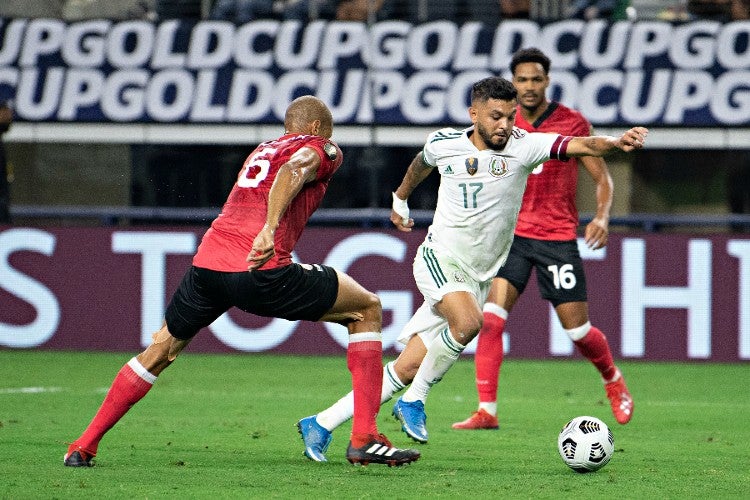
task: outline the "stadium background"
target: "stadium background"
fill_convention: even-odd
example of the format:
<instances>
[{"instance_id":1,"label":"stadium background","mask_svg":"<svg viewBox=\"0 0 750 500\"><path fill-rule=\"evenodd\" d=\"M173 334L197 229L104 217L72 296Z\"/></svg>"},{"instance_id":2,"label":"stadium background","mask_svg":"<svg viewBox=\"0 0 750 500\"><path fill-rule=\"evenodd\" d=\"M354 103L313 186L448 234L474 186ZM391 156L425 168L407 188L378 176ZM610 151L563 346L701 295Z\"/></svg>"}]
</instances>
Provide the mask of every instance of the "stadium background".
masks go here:
<instances>
[{"instance_id":1,"label":"stadium background","mask_svg":"<svg viewBox=\"0 0 750 500\"><path fill-rule=\"evenodd\" d=\"M0 5L3 43L0 47L0 99L10 99L16 110L13 128L4 136L10 168L13 226L0 226L0 302L0 345L6 348L138 350L152 327L188 261L195 242L223 201L243 158L259 141L281 133L272 111L249 123L227 117L192 119L190 114L164 118L144 115L114 121L102 110L101 101L86 103L67 113L60 107L45 114L23 106L14 93L23 71L38 70L39 89L56 68L110 76L112 63L67 62L61 51L53 50L25 63L8 42L9 26L57 26L65 33L105 18L110 28L138 21L157 27L176 22L175 54L198 26L208 26L212 2L165 0L137 2L10 0ZM611 244L607 251L588 257L592 316L605 327L619 358L739 361L750 359L750 200L750 124L747 101L750 61L748 22L679 17L684 1L631 1L637 16L619 23L629 29L668 29L673 36L657 55L643 58L643 72L668 71L672 82L680 75L699 75L682 97L664 93L664 102L688 102L685 112L656 112L643 124L652 128L648 149L630 156L613 156L608 162L615 184ZM391 191L429 131L442 125L464 125L447 111L431 116L404 112L404 102L371 119L353 113L338 127L335 137L345 151L345 161L299 250L302 258L335 261L393 302L385 327L396 331L420 300L411 281L410 260L417 240L396 235L386 224ZM362 22L366 33L397 19L409 23L406 32L459 32L480 21L478 43L513 25L548 31L564 25L588 33L616 29L609 19L564 21L566 2L531 2L528 16L503 17L495 2L389 2ZM335 331L310 325L261 331L263 324L226 322L203 335L191 348L215 352L267 350L310 354L343 352ZM509 325L509 355L523 357L575 356L559 335L559 329L532 287ZM573 45L582 62L559 70L558 76L571 74L581 78L628 74L627 66L583 61L586 51ZM424 228L435 200L435 175L409 200ZM689 69L669 49L680 42L679 34L693 29L701 33L685 40L685 54L710 54L713 60ZM330 30L339 25L324 2L310 3L309 20ZM358 54L338 57L336 71L372 71L373 67ZM579 205L584 218L593 211L593 188L585 174L580 178ZM592 120L600 133L627 127L630 114L621 110L611 119ZM388 250L377 256L362 250L353 239L373 237L387 239ZM459 61L455 54L433 73L455 79ZM241 340L294 329L282 343ZM432 70L404 64L395 68L408 77ZM274 78L290 72L276 59L266 72ZM220 84L238 68L228 62L217 74ZM602 105L622 102L603 86ZM114 317L118 319L104 338L92 336ZM579 106L586 105L586 97L563 95ZM690 108L691 99L702 92L707 100ZM724 108L710 99L725 91ZM177 69L194 76L198 72L178 62ZM656 77L649 77L643 88L654 90ZM426 40L425 51L434 50L440 42ZM143 299L146 290L158 290L160 296ZM488 63L480 71L508 69ZM424 105L429 93L421 93L414 101ZM286 101L279 97L272 105L283 109ZM745 84L721 86L733 78ZM298 70L316 72L314 63ZM727 45L725 33L738 33ZM159 68L147 67L152 79ZM649 100L645 91L637 103ZM160 246L165 239L177 246Z\"/></svg>"}]
</instances>

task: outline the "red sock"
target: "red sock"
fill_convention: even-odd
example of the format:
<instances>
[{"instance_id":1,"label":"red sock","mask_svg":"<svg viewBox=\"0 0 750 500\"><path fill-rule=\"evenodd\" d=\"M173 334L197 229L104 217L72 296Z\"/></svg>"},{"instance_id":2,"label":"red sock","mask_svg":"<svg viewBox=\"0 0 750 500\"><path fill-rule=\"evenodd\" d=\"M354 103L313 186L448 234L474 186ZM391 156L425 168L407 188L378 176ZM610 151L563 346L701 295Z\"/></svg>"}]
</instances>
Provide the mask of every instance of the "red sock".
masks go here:
<instances>
[{"instance_id":1,"label":"red sock","mask_svg":"<svg viewBox=\"0 0 750 500\"><path fill-rule=\"evenodd\" d=\"M492 313L483 312L483 325L478 337L477 349L475 355L476 384L480 402L495 402L497 398L498 381L500 369L503 359L503 341L502 336L506 320Z\"/></svg>"},{"instance_id":2,"label":"red sock","mask_svg":"<svg viewBox=\"0 0 750 500\"><path fill-rule=\"evenodd\" d=\"M128 363L121 368L116 376L102 404L91 422L82 435L73 443L92 455L96 454L99 442L106 432L114 426L134 404L144 397L153 385L153 382L147 381L136 373Z\"/></svg>"},{"instance_id":3,"label":"red sock","mask_svg":"<svg viewBox=\"0 0 750 500\"><path fill-rule=\"evenodd\" d=\"M597 328L592 326L586 335L579 340L574 342L580 353L592 362L600 373L604 380L611 380L616 374L616 369L606 336Z\"/></svg>"},{"instance_id":4,"label":"red sock","mask_svg":"<svg viewBox=\"0 0 750 500\"><path fill-rule=\"evenodd\" d=\"M376 417L379 411L383 372L382 361L382 342L377 333L351 334L347 352L347 365L352 377L352 382L354 397L354 408L352 426L352 444L356 447L364 446L373 436L379 435L376 421ZM374 335L378 335L378 339L374 340Z\"/></svg>"}]
</instances>

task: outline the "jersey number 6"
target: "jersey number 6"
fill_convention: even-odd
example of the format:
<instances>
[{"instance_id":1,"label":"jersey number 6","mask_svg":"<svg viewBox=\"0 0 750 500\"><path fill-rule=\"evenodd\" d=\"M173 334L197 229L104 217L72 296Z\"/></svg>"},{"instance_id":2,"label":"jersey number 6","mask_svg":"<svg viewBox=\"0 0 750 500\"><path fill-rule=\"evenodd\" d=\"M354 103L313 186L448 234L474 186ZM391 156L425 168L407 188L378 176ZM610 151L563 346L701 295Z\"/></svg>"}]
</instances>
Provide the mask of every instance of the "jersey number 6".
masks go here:
<instances>
[{"instance_id":1,"label":"jersey number 6","mask_svg":"<svg viewBox=\"0 0 750 500\"><path fill-rule=\"evenodd\" d=\"M255 188L267 177L270 167L270 162L268 158L276 151L276 148L268 147L263 147L248 158L238 176L237 185L243 188Z\"/></svg>"}]
</instances>

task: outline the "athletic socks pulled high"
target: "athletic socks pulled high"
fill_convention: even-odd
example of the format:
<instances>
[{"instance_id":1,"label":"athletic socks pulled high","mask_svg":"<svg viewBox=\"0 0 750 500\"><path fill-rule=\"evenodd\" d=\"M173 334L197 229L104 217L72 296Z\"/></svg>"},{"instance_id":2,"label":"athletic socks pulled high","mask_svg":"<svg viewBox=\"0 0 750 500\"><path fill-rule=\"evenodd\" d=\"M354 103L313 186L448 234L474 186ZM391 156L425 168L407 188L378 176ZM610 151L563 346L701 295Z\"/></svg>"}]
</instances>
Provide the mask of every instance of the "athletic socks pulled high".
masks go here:
<instances>
[{"instance_id":1,"label":"athletic socks pulled high","mask_svg":"<svg viewBox=\"0 0 750 500\"><path fill-rule=\"evenodd\" d=\"M131 407L143 398L152 387L157 378L146 370L135 357L123 366L116 376L102 404L89 425L84 432L74 443L92 456L96 454L100 441L106 432L110 429L129 411Z\"/></svg>"}]
</instances>

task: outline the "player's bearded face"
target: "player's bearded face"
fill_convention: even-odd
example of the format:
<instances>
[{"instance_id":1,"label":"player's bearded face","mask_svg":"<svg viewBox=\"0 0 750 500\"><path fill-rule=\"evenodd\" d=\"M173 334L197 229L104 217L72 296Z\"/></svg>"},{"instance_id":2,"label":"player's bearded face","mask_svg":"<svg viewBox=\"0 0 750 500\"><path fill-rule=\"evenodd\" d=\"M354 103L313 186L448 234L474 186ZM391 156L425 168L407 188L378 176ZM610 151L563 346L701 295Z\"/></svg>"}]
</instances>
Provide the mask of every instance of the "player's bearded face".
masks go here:
<instances>
[{"instance_id":1,"label":"player's bearded face","mask_svg":"<svg viewBox=\"0 0 750 500\"><path fill-rule=\"evenodd\" d=\"M516 112L516 101L490 100L475 107L475 130L486 146L491 149L503 149L507 143L513 128Z\"/></svg>"}]
</instances>

